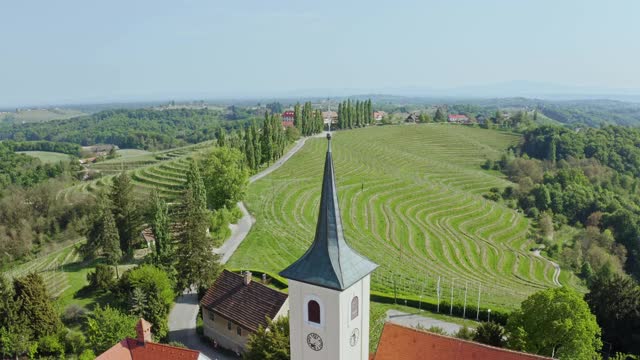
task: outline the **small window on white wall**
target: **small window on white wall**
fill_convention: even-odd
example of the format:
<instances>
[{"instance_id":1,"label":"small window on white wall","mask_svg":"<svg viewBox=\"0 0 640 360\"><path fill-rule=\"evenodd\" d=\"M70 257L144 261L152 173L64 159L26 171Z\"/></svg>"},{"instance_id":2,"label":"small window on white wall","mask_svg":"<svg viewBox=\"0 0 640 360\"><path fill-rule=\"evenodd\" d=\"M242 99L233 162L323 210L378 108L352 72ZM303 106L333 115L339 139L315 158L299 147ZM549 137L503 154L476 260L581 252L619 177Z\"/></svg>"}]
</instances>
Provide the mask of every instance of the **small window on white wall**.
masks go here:
<instances>
[{"instance_id":1,"label":"small window on white wall","mask_svg":"<svg viewBox=\"0 0 640 360\"><path fill-rule=\"evenodd\" d=\"M304 315L304 320L306 324L316 327L320 327L324 325L324 307L323 303L321 299L313 295L305 296L303 309Z\"/></svg>"},{"instance_id":2,"label":"small window on white wall","mask_svg":"<svg viewBox=\"0 0 640 360\"><path fill-rule=\"evenodd\" d=\"M358 297L356 296L352 299L351 304L351 320L353 320L358 316L359 312L359 304Z\"/></svg>"},{"instance_id":3,"label":"small window on white wall","mask_svg":"<svg viewBox=\"0 0 640 360\"><path fill-rule=\"evenodd\" d=\"M318 302L314 300L310 300L307 304L308 321L312 323L320 324L321 322L321 311L320 306Z\"/></svg>"}]
</instances>

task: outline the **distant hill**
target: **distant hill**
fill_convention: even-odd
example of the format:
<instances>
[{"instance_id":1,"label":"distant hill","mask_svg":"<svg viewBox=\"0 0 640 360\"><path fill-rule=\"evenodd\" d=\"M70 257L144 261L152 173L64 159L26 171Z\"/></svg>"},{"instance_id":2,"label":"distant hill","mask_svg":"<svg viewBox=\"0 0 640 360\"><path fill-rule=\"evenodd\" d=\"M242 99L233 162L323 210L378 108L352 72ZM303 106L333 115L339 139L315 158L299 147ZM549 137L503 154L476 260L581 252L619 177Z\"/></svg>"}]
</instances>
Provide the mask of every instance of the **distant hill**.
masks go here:
<instances>
[{"instance_id":1,"label":"distant hill","mask_svg":"<svg viewBox=\"0 0 640 360\"><path fill-rule=\"evenodd\" d=\"M27 109L19 110L16 112L0 112L0 122L7 123L16 123L14 124L41 122L62 119L66 119L78 116L85 115L85 113L81 111L73 109L53 108L51 109Z\"/></svg>"}]
</instances>

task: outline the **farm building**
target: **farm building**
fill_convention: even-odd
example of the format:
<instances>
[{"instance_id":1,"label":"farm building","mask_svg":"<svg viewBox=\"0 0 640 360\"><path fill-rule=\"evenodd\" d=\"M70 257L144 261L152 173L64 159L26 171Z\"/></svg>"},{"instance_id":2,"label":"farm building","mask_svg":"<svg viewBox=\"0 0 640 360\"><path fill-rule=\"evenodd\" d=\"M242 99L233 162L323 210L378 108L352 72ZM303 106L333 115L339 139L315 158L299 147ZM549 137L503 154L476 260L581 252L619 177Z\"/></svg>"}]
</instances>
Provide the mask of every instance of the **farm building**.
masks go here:
<instances>
[{"instance_id":1,"label":"farm building","mask_svg":"<svg viewBox=\"0 0 640 360\"><path fill-rule=\"evenodd\" d=\"M259 326L267 327L266 318L276 319L287 314L289 307L287 294L273 289L259 282L252 281L252 274L247 271L242 276L226 270L223 271L206 293L200 303L202 310L204 335L212 340L215 345L240 353L243 351L248 340L249 335L256 332Z\"/></svg>"},{"instance_id":2,"label":"farm building","mask_svg":"<svg viewBox=\"0 0 640 360\"><path fill-rule=\"evenodd\" d=\"M470 119L465 115L461 114L449 114L448 117L448 121L451 123L459 123L464 124L469 123Z\"/></svg>"},{"instance_id":3,"label":"farm building","mask_svg":"<svg viewBox=\"0 0 640 360\"><path fill-rule=\"evenodd\" d=\"M380 121L387 115L386 112L382 111L375 111L373 114L374 120L376 121Z\"/></svg>"},{"instance_id":4,"label":"farm building","mask_svg":"<svg viewBox=\"0 0 640 360\"><path fill-rule=\"evenodd\" d=\"M405 122L410 123L415 123L419 122L419 118L417 114L415 113L411 113L405 120Z\"/></svg>"},{"instance_id":5,"label":"farm building","mask_svg":"<svg viewBox=\"0 0 640 360\"><path fill-rule=\"evenodd\" d=\"M338 116L337 112L333 111L323 111L322 114L323 120L325 125L330 124L334 124L338 122Z\"/></svg>"},{"instance_id":6,"label":"farm building","mask_svg":"<svg viewBox=\"0 0 640 360\"><path fill-rule=\"evenodd\" d=\"M113 346L97 357L96 360L144 360L148 359L161 360L209 360L209 358L199 353L198 351L152 342L151 324L145 320L141 318L136 325L136 339L126 338Z\"/></svg>"},{"instance_id":7,"label":"farm building","mask_svg":"<svg viewBox=\"0 0 640 360\"><path fill-rule=\"evenodd\" d=\"M372 355L371 360L432 360L455 359L502 360L541 360L550 358L494 347L478 343L441 335L399 325L391 323L385 323L377 348L376 353Z\"/></svg>"}]
</instances>

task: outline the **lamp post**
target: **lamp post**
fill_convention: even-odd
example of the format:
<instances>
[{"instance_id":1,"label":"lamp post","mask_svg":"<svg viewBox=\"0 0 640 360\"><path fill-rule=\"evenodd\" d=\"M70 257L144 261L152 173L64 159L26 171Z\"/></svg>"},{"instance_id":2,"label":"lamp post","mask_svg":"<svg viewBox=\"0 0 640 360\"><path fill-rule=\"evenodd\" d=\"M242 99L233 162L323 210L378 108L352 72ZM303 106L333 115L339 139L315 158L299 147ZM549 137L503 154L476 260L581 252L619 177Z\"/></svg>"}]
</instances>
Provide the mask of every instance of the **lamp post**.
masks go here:
<instances>
[{"instance_id":1,"label":"lamp post","mask_svg":"<svg viewBox=\"0 0 640 360\"><path fill-rule=\"evenodd\" d=\"M491 309L488 309L488 322L490 322Z\"/></svg>"}]
</instances>

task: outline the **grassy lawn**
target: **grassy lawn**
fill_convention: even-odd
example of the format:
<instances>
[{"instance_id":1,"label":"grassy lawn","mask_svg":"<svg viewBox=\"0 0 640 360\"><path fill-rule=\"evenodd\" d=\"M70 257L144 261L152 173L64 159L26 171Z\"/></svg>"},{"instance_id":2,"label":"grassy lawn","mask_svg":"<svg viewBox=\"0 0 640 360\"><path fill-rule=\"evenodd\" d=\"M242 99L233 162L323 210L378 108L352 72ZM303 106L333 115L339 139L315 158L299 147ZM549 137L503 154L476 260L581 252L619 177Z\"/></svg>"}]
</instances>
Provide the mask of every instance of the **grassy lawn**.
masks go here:
<instances>
[{"instance_id":1,"label":"grassy lawn","mask_svg":"<svg viewBox=\"0 0 640 360\"><path fill-rule=\"evenodd\" d=\"M66 154L54 152L38 151L21 151L17 153L19 153L34 157L40 159L44 163L56 163L62 161L70 161L70 156Z\"/></svg>"},{"instance_id":2,"label":"grassy lawn","mask_svg":"<svg viewBox=\"0 0 640 360\"><path fill-rule=\"evenodd\" d=\"M350 245L380 265L372 276L372 290L391 294L395 290L400 296L436 298L438 278L444 299L448 301L453 287L454 303L462 303L466 286L469 290L468 302L477 302L479 287L482 307L514 309L527 295L552 286L553 266L546 260L533 256L529 250L534 246L529 220L516 211L481 197L493 187L503 188L510 184L500 173L483 171L479 166L487 159L498 159L505 149L519 140L518 136L503 132L458 126L427 124L367 128L334 133L333 151L344 229ZM246 199L247 206L257 221L248 236L227 264L234 268L248 268L276 273L301 256L312 240L315 227L326 143L326 139L310 139L304 147L279 170L250 185Z\"/></svg>"}]
</instances>

